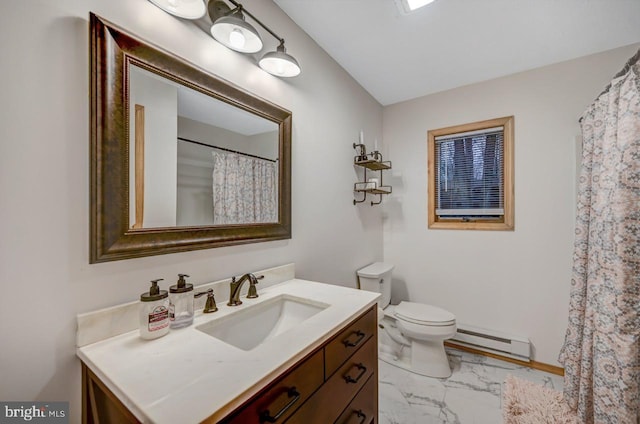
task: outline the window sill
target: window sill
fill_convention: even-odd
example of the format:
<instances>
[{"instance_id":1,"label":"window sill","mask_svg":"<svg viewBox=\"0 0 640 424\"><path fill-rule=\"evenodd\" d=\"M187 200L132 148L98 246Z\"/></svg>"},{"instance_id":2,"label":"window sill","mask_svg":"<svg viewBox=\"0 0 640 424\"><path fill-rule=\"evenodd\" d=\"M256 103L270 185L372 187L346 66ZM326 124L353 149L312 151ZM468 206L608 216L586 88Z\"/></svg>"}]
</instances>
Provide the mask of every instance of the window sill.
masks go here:
<instances>
[{"instance_id":1,"label":"window sill","mask_svg":"<svg viewBox=\"0 0 640 424\"><path fill-rule=\"evenodd\" d=\"M514 231L514 226L512 223L498 222L484 222L480 221L476 222L472 221L467 221L457 220L455 221L441 221L429 222L428 227L430 229L476 230Z\"/></svg>"}]
</instances>

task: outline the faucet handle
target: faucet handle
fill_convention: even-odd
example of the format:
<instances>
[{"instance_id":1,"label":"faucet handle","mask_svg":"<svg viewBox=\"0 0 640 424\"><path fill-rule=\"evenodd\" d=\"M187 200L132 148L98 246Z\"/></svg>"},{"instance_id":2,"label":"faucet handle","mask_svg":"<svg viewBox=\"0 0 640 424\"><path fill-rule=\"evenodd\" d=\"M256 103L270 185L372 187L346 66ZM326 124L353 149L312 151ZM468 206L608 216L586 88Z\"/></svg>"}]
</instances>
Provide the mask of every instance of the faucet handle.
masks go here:
<instances>
[{"instance_id":1,"label":"faucet handle","mask_svg":"<svg viewBox=\"0 0 640 424\"><path fill-rule=\"evenodd\" d=\"M194 294L194 297L197 298L201 297L202 295L207 294L207 297L205 305L203 311L203 313L212 313L217 311L218 309L215 301L213 289L209 289L203 292L199 292Z\"/></svg>"},{"instance_id":2,"label":"faucet handle","mask_svg":"<svg viewBox=\"0 0 640 424\"><path fill-rule=\"evenodd\" d=\"M252 275L251 273L252 277L249 281L250 285L248 291L247 298L256 298L258 297L256 285L259 282L256 280L263 279L265 275L257 276L258 277Z\"/></svg>"}]
</instances>

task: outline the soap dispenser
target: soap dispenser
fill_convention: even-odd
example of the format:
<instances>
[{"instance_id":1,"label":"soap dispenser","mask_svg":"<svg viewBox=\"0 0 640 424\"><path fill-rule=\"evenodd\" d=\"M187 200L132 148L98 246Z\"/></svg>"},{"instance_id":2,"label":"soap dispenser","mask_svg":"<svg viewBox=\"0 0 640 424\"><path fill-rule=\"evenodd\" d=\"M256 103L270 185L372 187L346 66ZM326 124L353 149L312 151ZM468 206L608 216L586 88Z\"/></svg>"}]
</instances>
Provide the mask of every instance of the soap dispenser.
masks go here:
<instances>
[{"instance_id":1,"label":"soap dispenser","mask_svg":"<svg viewBox=\"0 0 640 424\"><path fill-rule=\"evenodd\" d=\"M169 315L171 328L180 328L188 326L192 324L194 316L194 298L193 285L185 282L185 277L190 277L185 274L178 274L179 278L176 285L171 286L169 290L170 292L169 299L170 297Z\"/></svg>"},{"instance_id":2,"label":"soap dispenser","mask_svg":"<svg viewBox=\"0 0 640 424\"><path fill-rule=\"evenodd\" d=\"M165 290L160 290L157 283L163 279L151 280L152 284L148 292L143 293L140 297L141 305L139 315L139 321L140 337L148 340L160 337L168 333L170 324L169 315L169 305L168 292Z\"/></svg>"}]
</instances>

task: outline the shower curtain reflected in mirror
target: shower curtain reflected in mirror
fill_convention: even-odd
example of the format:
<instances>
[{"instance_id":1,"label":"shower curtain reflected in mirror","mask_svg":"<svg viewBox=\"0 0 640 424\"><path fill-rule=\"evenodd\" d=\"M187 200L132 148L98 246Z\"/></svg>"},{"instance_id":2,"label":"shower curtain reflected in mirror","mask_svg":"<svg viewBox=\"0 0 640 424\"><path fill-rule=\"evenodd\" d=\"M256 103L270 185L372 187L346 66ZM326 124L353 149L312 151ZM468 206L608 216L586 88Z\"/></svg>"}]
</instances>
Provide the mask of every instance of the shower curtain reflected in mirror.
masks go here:
<instances>
[{"instance_id":1,"label":"shower curtain reflected in mirror","mask_svg":"<svg viewBox=\"0 0 640 424\"><path fill-rule=\"evenodd\" d=\"M272 223L278 221L277 200L277 169L276 162L233 153L212 151L214 165L213 170L213 205L214 225L257 223Z\"/></svg>"},{"instance_id":2,"label":"shower curtain reflected in mirror","mask_svg":"<svg viewBox=\"0 0 640 424\"><path fill-rule=\"evenodd\" d=\"M583 139L583 154L579 181L573 265L569 311L569 321L564 344L559 359L565 369L564 397L582 423L638 424L640 416L640 146L640 50L584 114L581 120Z\"/></svg>"}]
</instances>

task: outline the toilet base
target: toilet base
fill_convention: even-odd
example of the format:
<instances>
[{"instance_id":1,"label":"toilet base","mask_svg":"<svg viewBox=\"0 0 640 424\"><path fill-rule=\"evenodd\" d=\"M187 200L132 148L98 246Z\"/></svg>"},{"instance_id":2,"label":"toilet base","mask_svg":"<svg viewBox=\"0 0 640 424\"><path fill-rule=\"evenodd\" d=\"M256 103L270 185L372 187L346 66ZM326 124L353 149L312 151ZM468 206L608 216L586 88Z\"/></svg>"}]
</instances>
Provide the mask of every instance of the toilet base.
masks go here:
<instances>
[{"instance_id":1,"label":"toilet base","mask_svg":"<svg viewBox=\"0 0 640 424\"><path fill-rule=\"evenodd\" d=\"M385 338L381 333L379 349L379 359L387 363L417 374L429 377L438 378L448 378L452 373L443 343L439 342L441 346L441 350L432 346L416 346L415 340L410 346L402 345L395 343L387 337Z\"/></svg>"},{"instance_id":2,"label":"toilet base","mask_svg":"<svg viewBox=\"0 0 640 424\"><path fill-rule=\"evenodd\" d=\"M389 364L413 373L419 375L432 378L448 378L446 377L437 377L428 372L430 370L415 369L411 364L411 360L410 355L404 355L397 357L389 352L379 352L379 358L380 360ZM410 352L409 348L406 350Z\"/></svg>"},{"instance_id":3,"label":"toilet base","mask_svg":"<svg viewBox=\"0 0 640 424\"><path fill-rule=\"evenodd\" d=\"M411 349L411 364L412 368L416 373L437 378L448 378L452 373L444 347L442 340L417 340L413 339Z\"/></svg>"}]
</instances>

